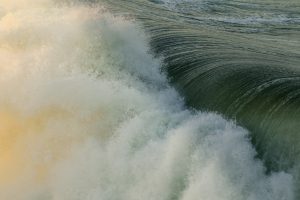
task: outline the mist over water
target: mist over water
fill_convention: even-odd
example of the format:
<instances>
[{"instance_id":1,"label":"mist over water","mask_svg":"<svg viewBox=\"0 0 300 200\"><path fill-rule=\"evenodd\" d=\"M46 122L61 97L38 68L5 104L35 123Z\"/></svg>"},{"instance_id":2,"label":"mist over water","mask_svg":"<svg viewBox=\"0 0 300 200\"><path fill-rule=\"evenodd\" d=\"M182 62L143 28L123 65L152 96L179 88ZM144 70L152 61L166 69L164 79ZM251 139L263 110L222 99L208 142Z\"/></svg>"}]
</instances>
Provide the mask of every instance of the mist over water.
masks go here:
<instances>
[{"instance_id":1,"label":"mist over water","mask_svg":"<svg viewBox=\"0 0 300 200\"><path fill-rule=\"evenodd\" d=\"M161 71L161 60L152 56L148 47L147 37L134 21L114 16L106 12L101 4L93 5L76 4L72 5L57 4L47 0L41 1L35 0L17 1L0 0L0 188L0 199L11 200L112 200L117 199L140 200L166 200L171 199L194 200L198 199L221 200L245 199L250 200L283 200L293 199L293 177L283 171L266 175L262 162L256 158L256 153L249 140L247 131L215 114L190 111L184 107L182 99L168 83L166 76Z\"/></svg>"}]
</instances>

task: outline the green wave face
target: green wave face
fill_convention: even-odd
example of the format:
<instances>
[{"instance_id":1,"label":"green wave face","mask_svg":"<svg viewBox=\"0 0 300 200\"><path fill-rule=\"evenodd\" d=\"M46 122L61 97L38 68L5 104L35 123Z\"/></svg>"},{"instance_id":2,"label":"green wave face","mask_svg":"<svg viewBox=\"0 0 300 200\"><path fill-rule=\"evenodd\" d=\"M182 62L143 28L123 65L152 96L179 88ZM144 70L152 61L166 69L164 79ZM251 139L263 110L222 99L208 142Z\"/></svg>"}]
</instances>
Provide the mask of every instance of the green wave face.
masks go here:
<instances>
[{"instance_id":1,"label":"green wave face","mask_svg":"<svg viewBox=\"0 0 300 200\"><path fill-rule=\"evenodd\" d=\"M252 141L256 147L259 157L263 159L269 171L276 171L280 170L293 171L297 177L298 171L300 147L300 1L296 0L278 1L268 0L260 1L256 0L248 1L244 0L236 1L208 0L200 1L194 0L166 1L110 1L113 9L127 12L140 19L144 27L148 30L152 43L153 50L164 57L165 68L171 81L183 95L188 105L199 110L218 112L242 125L250 130L252 134Z\"/></svg>"}]
</instances>

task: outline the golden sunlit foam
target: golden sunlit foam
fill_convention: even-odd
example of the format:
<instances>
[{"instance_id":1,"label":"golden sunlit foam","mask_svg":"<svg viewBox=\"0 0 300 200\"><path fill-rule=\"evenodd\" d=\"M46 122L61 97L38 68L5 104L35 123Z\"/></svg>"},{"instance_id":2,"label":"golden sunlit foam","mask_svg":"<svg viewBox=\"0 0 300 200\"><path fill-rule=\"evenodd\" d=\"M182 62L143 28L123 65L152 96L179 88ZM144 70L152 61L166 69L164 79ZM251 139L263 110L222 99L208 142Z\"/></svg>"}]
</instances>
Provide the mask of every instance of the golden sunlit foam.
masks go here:
<instances>
[{"instance_id":1,"label":"golden sunlit foam","mask_svg":"<svg viewBox=\"0 0 300 200\"><path fill-rule=\"evenodd\" d=\"M67 155L73 145L82 142L84 128L96 123L101 116L101 111L97 111L82 119L69 109L65 109L64 99L54 102L49 101L49 105L37 104L37 108L34 112L26 113L23 108L35 101L35 96L29 95L23 90L31 90L35 83L44 84L44 69L46 73L46 78L50 72L58 70L57 74L62 72L59 66L65 61L65 53L72 56L72 52L85 35L82 31L82 25L96 12L84 7L59 9L50 7L52 1L29 0L25 1L11 0L0 0L0 4L3 11L0 16L0 88L1 92L0 103L0 186L19 183L22 179L36 183L47 180L50 169ZM43 102L47 102L47 97L44 98Z\"/></svg>"},{"instance_id":2,"label":"golden sunlit foam","mask_svg":"<svg viewBox=\"0 0 300 200\"><path fill-rule=\"evenodd\" d=\"M39 137L42 137L48 122L51 120L63 120L68 118L69 114L63 110L58 108L45 108L41 110L33 116L23 116L18 112L9 106L5 105L6 106L1 105L0 118L0 159L0 182L3 184L12 181L22 175L30 164L36 165L34 170L38 179L41 179L45 177L47 173L47 165L42 162L38 162L35 164L34 158L30 150L31 142L37 141ZM68 138L69 141L59 139L56 141L49 140L44 147L46 151L50 151L51 157L51 162L44 162L50 165L53 162L59 160L66 145L72 143L72 138ZM4 106L7 108L3 110Z\"/></svg>"},{"instance_id":3,"label":"golden sunlit foam","mask_svg":"<svg viewBox=\"0 0 300 200\"><path fill-rule=\"evenodd\" d=\"M19 24L18 20L17 19L12 13L9 13L7 14L3 17L1 18L0 25L0 31L9 31L15 29L17 29Z\"/></svg>"},{"instance_id":4,"label":"golden sunlit foam","mask_svg":"<svg viewBox=\"0 0 300 200\"><path fill-rule=\"evenodd\" d=\"M38 7L49 7L52 3L52 1L50 0L0 0L0 8L10 11L15 11L21 9L28 8L30 9Z\"/></svg>"}]
</instances>

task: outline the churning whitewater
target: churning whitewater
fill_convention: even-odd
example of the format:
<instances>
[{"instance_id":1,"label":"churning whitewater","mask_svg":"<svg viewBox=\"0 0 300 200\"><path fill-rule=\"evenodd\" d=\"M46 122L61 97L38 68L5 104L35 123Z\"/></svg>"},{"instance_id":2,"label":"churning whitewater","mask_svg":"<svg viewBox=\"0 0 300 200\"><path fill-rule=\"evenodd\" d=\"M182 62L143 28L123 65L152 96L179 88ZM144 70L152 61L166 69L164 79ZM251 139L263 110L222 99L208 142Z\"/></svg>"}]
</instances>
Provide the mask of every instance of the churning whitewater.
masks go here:
<instances>
[{"instance_id":1,"label":"churning whitewater","mask_svg":"<svg viewBox=\"0 0 300 200\"><path fill-rule=\"evenodd\" d=\"M266 169L260 160L256 158L256 152L250 141L248 132L242 128L216 114L192 111L184 106L183 100L169 84L166 76L161 69L162 59L151 54L146 35L134 20L115 16L107 11L100 3L94 4L53 2L49 0L0 0L0 189L0 199L7 200L170 200L178 199L183 200L290 200L294 198L292 175L284 172L276 172L266 175Z\"/></svg>"}]
</instances>

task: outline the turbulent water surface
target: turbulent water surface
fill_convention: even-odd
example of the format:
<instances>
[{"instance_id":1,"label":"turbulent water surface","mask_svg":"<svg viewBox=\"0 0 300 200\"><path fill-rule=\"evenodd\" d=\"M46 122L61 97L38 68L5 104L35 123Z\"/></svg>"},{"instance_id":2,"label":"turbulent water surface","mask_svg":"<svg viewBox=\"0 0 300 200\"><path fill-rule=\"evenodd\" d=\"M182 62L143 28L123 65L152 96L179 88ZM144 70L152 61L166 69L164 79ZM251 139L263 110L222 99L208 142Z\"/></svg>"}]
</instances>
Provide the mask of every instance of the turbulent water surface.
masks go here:
<instances>
[{"instance_id":1,"label":"turbulent water surface","mask_svg":"<svg viewBox=\"0 0 300 200\"><path fill-rule=\"evenodd\" d=\"M298 165L299 161L300 79L300 3L296 0L282 2L270 0L259 1L185 0L101 0L97 1L19 0L0 0L0 199L7 200L199 200L296 200L299 193Z\"/></svg>"}]
</instances>

